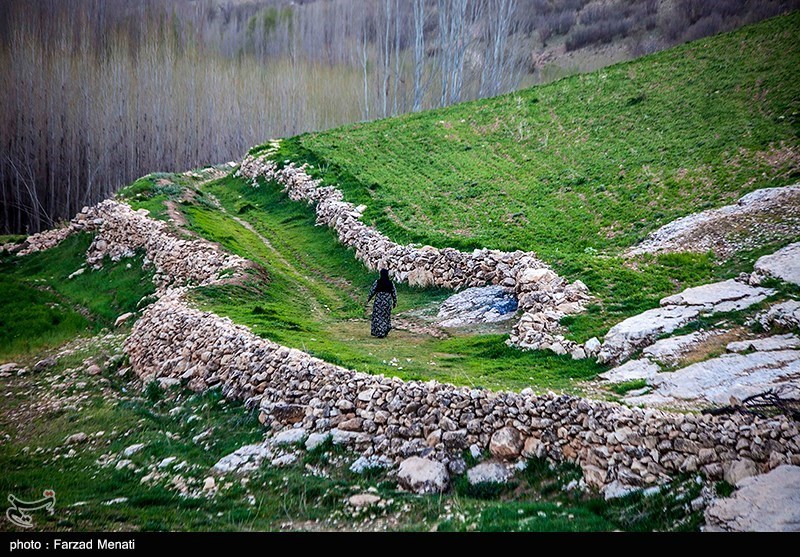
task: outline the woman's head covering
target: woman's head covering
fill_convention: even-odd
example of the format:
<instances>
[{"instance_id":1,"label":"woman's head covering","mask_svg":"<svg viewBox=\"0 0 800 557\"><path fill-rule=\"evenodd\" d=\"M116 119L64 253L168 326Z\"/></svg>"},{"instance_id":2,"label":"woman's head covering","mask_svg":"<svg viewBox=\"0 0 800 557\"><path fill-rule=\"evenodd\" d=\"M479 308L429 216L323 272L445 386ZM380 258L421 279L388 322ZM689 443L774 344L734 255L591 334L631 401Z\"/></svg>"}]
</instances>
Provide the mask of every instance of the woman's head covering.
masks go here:
<instances>
[{"instance_id":1,"label":"woman's head covering","mask_svg":"<svg viewBox=\"0 0 800 557\"><path fill-rule=\"evenodd\" d=\"M389 276L389 271L386 269L380 269L380 277L377 282L378 282L377 289L378 292L392 292L392 282Z\"/></svg>"}]
</instances>

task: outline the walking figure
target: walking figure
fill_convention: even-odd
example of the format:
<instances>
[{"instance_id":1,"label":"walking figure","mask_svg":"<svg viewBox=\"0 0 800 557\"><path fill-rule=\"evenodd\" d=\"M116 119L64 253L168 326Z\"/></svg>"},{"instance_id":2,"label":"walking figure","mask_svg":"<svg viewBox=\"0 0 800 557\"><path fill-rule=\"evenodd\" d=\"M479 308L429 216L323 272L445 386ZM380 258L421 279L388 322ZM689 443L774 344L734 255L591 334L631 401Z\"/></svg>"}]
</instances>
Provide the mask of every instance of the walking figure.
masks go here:
<instances>
[{"instance_id":1,"label":"walking figure","mask_svg":"<svg viewBox=\"0 0 800 557\"><path fill-rule=\"evenodd\" d=\"M382 338L386 337L391 329L391 310L397 306L397 298L396 289L394 284L389 277L389 273L387 269L380 269L380 278L373 283L366 304L369 304L370 300L375 297L371 321L371 335L378 338Z\"/></svg>"}]
</instances>

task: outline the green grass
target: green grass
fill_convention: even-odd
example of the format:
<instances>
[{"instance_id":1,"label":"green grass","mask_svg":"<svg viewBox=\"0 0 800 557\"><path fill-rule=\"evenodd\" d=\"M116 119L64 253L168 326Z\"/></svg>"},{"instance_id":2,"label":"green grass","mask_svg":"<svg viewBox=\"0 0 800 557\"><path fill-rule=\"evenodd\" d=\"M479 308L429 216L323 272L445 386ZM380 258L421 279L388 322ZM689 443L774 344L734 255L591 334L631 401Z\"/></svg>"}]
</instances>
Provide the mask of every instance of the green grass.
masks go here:
<instances>
[{"instance_id":1,"label":"green grass","mask_svg":"<svg viewBox=\"0 0 800 557\"><path fill-rule=\"evenodd\" d=\"M107 260L101 270L86 269L83 273L71 279L67 277L85 264L85 253L93 239L89 234L81 233L68 238L57 247L22 257L6 256L0 259L0 358L6 360L16 356L33 353L43 348L55 346L76 335L110 326L120 314L135 310L143 297L153 292L152 273L143 271L141 255L115 263Z\"/></svg>"},{"instance_id":2,"label":"green grass","mask_svg":"<svg viewBox=\"0 0 800 557\"><path fill-rule=\"evenodd\" d=\"M398 491L394 480L382 469L358 476L348 469L357 455L328 443L312 452L301 452L296 463L280 469L266 464L245 479L234 475L215 475L218 491L212 497L200 490L214 463L240 446L261 441L264 433L255 413L223 397L217 389L196 395L180 387L164 390L151 385L143 389L128 376L119 376L120 364L109 364L120 352L123 335L96 337L72 345L74 352L43 373L1 379L5 391L14 394L0 399L0 427L12 437L0 446L0 490L28 500L40 497L43 490L52 488L56 494L55 513L33 512L35 530L118 531L161 530L199 531L388 529L393 530L579 531L598 530L696 529L702 515L684 509L700 488L693 480L675 482L670 490L648 499L638 495L606 503L598 494L563 490L565 485L581 476L576 466L551 467L543 461L533 459L507 488L468 492L463 475L454 477L455 488L442 496L417 496ZM358 513L346 504L348 496L371 489L389 504ZM125 448L142 442L144 448L128 457L134 469L116 467ZM104 368L100 376L86 376L81 364L87 358ZM90 438L85 444L65 445L65 438L80 431ZM156 467L165 457L178 457L171 467ZM180 481L190 488L189 495L180 495L176 486ZM148 481L141 480L154 472L161 476ZM4 520L0 529L11 528ZM127 500L108 504L119 497Z\"/></svg>"},{"instance_id":3,"label":"green grass","mask_svg":"<svg viewBox=\"0 0 800 557\"><path fill-rule=\"evenodd\" d=\"M648 385L647 381L643 379L636 379L613 384L608 387L611 391L619 395L624 395L631 391L641 389Z\"/></svg>"},{"instance_id":4,"label":"green grass","mask_svg":"<svg viewBox=\"0 0 800 557\"><path fill-rule=\"evenodd\" d=\"M618 255L661 225L687 214L730 203L755 188L786 185L797 181L800 144L800 47L795 31L800 24L800 11L728 33L698 41L633 61L499 97L460 104L452 107L284 139L274 160L310 163L312 175L341 188L349 201L368 205L364 219L398 242L416 242L471 250L476 247L533 250L569 279L582 279L600 300L594 311L568 321L571 337L580 341L599 334L623 318L656 305L659 298L684 288L750 270L758 252L741 253L729 261L716 261L709 255L678 254L659 258L641 257L629 263Z\"/></svg>"}]
</instances>

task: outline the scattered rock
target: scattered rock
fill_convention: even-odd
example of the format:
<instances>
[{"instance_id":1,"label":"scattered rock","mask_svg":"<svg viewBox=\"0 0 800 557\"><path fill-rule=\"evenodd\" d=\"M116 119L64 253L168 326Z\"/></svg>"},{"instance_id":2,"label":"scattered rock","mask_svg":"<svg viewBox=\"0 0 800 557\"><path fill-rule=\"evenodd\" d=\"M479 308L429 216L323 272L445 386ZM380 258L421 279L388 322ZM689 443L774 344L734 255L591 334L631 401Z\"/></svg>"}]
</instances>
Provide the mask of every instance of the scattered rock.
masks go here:
<instances>
[{"instance_id":1,"label":"scattered rock","mask_svg":"<svg viewBox=\"0 0 800 557\"><path fill-rule=\"evenodd\" d=\"M130 318L134 316L134 312L128 312L119 316L115 321L114 326L118 327L127 322Z\"/></svg>"},{"instance_id":2,"label":"scattered rock","mask_svg":"<svg viewBox=\"0 0 800 557\"><path fill-rule=\"evenodd\" d=\"M514 473L509 467L502 463L494 461L487 461L477 465L467 471L467 477L469 484L474 485L484 483L506 483L512 478Z\"/></svg>"},{"instance_id":3,"label":"scattered rock","mask_svg":"<svg viewBox=\"0 0 800 557\"><path fill-rule=\"evenodd\" d=\"M34 372L40 372L45 371L55 366L57 362L55 357L50 356L38 361L34 366Z\"/></svg>"},{"instance_id":4,"label":"scattered rock","mask_svg":"<svg viewBox=\"0 0 800 557\"><path fill-rule=\"evenodd\" d=\"M86 373L91 376L93 376L98 375L102 373L102 370L99 365L95 364L91 364L86 370Z\"/></svg>"},{"instance_id":5,"label":"scattered rock","mask_svg":"<svg viewBox=\"0 0 800 557\"><path fill-rule=\"evenodd\" d=\"M789 329L795 329L800 328L800 301L794 300L789 300L784 302L773 305L769 309L758 316L758 320L765 329L769 330L774 327Z\"/></svg>"},{"instance_id":6,"label":"scattered rock","mask_svg":"<svg viewBox=\"0 0 800 557\"><path fill-rule=\"evenodd\" d=\"M786 532L800 532L800 466L782 465L766 474L743 479L731 497L714 500L705 510L706 531L731 531L746 532L750 531L769 532L781 531Z\"/></svg>"},{"instance_id":7,"label":"scattered rock","mask_svg":"<svg viewBox=\"0 0 800 557\"><path fill-rule=\"evenodd\" d=\"M83 443L89 439L88 435L84 432L80 432L71 435L67 437L65 442L69 445Z\"/></svg>"},{"instance_id":8,"label":"scattered rock","mask_svg":"<svg viewBox=\"0 0 800 557\"><path fill-rule=\"evenodd\" d=\"M391 461L385 457L381 457L373 455L368 457L362 456L356 459L349 468L351 472L358 474L363 474L369 470L373 470L379 468L387 468L391 466Z\"/></svg>"},{"instance_id":9,"label":"scattered rock","mask_svg":"<svg viewBox=\"0 0 800 557\"><path fill-rule=\"evenodd\" d=\"M139 443L128 446L124 449L122 454L126 457L130 457L137 453L145 447L145 443Z\"/></svg>"},{"instance_id":10,"label":"scattered rock","mask_svg":"<svg viewBox=\"0 0 800 557\"><path fill-rule=\"evenodd\" d=\"M177 459L178 457L174 456L170 456L163 459L158 463L157 467L160 469L166 468L173 464Z\"/></svg>"},{"instance_id":11,"label":"scattered rock","mask_svg":"<svg viewBox=\"0 0 800 557\"><path fill-rule=\"evenodd\" d=\"M612 499L624 497L638 490L639 488L622 483L618 480L614 480L603 488L601 491L607 501Z\"/></svg>"},{"instance_id":12,"label":"scattered rock","mask_svg":"<svg viewBox=\"0 0 800 557\"><path fill-rule=\"evenodd\" d=\"M800 232L796 206L800 206L800 184L783 187L759 189L744 196L734 204L693 214L673 221L653 232L640 244L628 250L626 255L631 256L640 254L683 251L706 252L712 249L722 261L739 250L759 248L782 238L796 237ZM747 231L743 241L741 230Z\"/></svg>"},{"instance_id":13,"label":"scattered rock","mask_svg":"<svg viewBox=\"0 0 800 557\"><path fill-rule=\"evenodd\" d=\"M205 478L203 485L203 490L206 491L211 491L216 489L216 482L214 477L213 476L209 476Z\"/></svg>"},{"instance_id":14,"label":"scattered rock","mask_svg":"<svg viewBox=\"0 0 800 557\"><path fill-rule=\"evenodd\" d=\"M231 454L227 455L218 461L213 467L213 471L220 474L235 473L245 473L257 470L265 459L272 458L273 454L271 448L267 445L262 443L242 446Z\"/></svg>"},{"instance_id":15,"label":"scattered rock","mask_svg":"<svg viewBox=\"0 0 800 557\"><path fill-rule=\"evenodd\" d=\"M329 432L319 433L314 432L309 435L305 442L305 447L307 451L312 451L324 444L327 440L331 438L331 434Z\"/></svg>"},{"instance_id":16,"label":"scattered rock","mask_svg":"<svg viewBox=\"0 0 800 557\"><path fill-rule=\"evenodd\" d=\"M352 496L348 498L348 504L353 507L358 508L363 508L372 506L376 504L381 501L381 497L377 495L370 493L361 493Z\"/></svg>"},{"instance_id":17,"label":"scattered rock","mask_svg":"<svg viewBox=\"0 0 800 557\"><path fill-rule=\"evenodd\" d=\"M420 457L414 456L406 459L401 462L398 470L397 477L400 486L415 493L421 494L440 493L447 490L449 483L449 476L445 465L440 462Z\"/></svg>"}]
</instances>

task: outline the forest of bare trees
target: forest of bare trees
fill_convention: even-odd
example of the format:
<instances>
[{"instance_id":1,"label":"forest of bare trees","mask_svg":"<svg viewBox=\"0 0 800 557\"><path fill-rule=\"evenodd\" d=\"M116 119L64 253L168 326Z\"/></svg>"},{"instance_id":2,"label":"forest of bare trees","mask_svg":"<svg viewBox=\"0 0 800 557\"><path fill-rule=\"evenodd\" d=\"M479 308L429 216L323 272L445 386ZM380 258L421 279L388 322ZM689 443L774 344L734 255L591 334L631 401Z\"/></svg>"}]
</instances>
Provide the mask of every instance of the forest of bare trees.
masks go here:
<instances>
[{"instance_id":1,"label":"forest of bare trees","mask_svg":"<svg viewBox=\"0 0 800 557\"><path fill-rule=\"evenodd\" d=\"M0 215L2 233L33 232L51 226L142 175L155 170L173 171L239 158L248 148L267 139L496 95L558 75L653 51L798 8L799 0L671 0L307 0L299 3L282 0L3 0L0 4ZM559 67L561 58L584 52L584 66ZM591 56L602 48L605 58Z\"/></svg>"}]
</instances>

